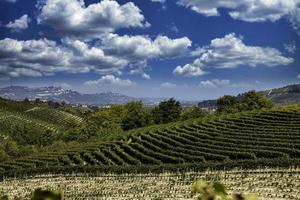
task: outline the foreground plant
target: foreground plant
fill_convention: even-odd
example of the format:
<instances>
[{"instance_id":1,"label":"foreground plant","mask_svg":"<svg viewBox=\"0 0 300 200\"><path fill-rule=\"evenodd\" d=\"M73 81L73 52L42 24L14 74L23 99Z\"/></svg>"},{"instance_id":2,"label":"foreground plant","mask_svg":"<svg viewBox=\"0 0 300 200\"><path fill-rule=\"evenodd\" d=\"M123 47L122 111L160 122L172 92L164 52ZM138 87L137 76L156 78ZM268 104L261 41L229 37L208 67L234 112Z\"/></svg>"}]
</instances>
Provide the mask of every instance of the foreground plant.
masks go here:
<instances>
[{"instance_id":1,"label":"foreground plant","mask_svg":"<svg viewBox=\"0 0 300 200\"><path fill-rule=\"evenodd\" d=\"M195 194L199 194L198 199L199 200L258 200L258 196L255 194L234 194L230 197L226 191L226 187L221 183L219 182L215 182L211 184L208 184L207 182L200 180L194 183L192 187L192 193Z\"/></svg>"},{"instance_id":2,"label":"foreground plant","mask_svg":"<svg viewBox=\"0 0 300 200\"><path fill-rule=\"evenodd\" d=\"M63 196L62 196L61 192L57 191L44 190L40 189L36 189L34 192L32 197L31 200L63 200Z\"/></svg>"}]
</instances>

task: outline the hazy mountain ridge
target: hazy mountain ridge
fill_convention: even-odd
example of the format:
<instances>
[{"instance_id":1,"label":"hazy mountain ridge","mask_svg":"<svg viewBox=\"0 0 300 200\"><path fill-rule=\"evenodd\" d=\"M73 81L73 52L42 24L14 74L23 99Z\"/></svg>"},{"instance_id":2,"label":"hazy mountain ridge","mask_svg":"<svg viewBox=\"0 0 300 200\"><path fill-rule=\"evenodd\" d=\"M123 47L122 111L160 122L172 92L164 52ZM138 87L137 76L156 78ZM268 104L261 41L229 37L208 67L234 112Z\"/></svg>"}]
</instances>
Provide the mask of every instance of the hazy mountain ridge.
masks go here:
<instances>
[{"instance_id":1,"label":"hazy mountain ridge","mask_svg":"<svg viewBox=\"0 0 300 200\"><path fill-rule=\"evenodd\" d=\"M275 103L281 104L294 103L299 103L300 101L300 84L296 84L292 85L289 85L281 88L277 88L269 90L263 91L262 92L267 96Z\"/></svg>"},{"instance_id":2,"label":"hazy mountain ridge","mask_svg":"<svg viewBox=\"0 0 300 200\"><path fill-rule=\"evenodd\" d=\"M65 89L61 87L57 87L53 86L45 87L33 88L21 86L7 86L9 87L0 88L0 96L6 98L16 100L22 100L26 98L33 100L38 98L45 101L53 101L60 102L64 101L71 104L79 104L96 105L101 106L115 104L124 104L131 101L142 101L145 105L151 105L156 104L166 98L140 98L124 95L119 93L107 92L92 94L83 94L69 89ZM267 96L275 103L279 104L296 103L300 103L300 84L296 84L294 85L289 85L284 87L267 90L261 92ZM215 107L217 102L216 100L204 100L206 101L201 101L198 105L202 107ZM196 101L186 101L182 100L181 102L186 105L193 105L197 104Z\"/></svg>"},{"instance_id":3,"label":"hazy mountain ridge","mask_svg":"<svg viewBox=\"0 0 300 200\"><path fill-rule=\"evenodd\" d=\"M279 104L299 103L300 101L300 84L293 84L295 85L290 85L279 88L269 89L271 90L259 91L264 94L271 99L274 103ZM201 107L216 107L217 105L217 100L207 100L200 102L198 105ZM237 96L241 96L244 94L241 94Z\"/></svg>"},{"instance_id":4,"label":"hazy mountain ridge","mask_svg":"<svg viewBox=\"0 0 300 200\"><path fill-rule=\"evenodd\" d=\"M38 99L45 101L52 101L61 102L63 101L72 104L79 104L98 105L100 106L114 104L123 104L132 101L142 101L146 104L155 104L162 100L159 98L138 98L125 95L117 93L108 92L92 94L83 94L69 89L65 89L61 87L57 87L51 86L47 87L33 88L21 86L8 86L10 87L0 88L0 96L8 99L19 100L23 100L27 98L31 100Z\"/></svg>"}]
</instances>

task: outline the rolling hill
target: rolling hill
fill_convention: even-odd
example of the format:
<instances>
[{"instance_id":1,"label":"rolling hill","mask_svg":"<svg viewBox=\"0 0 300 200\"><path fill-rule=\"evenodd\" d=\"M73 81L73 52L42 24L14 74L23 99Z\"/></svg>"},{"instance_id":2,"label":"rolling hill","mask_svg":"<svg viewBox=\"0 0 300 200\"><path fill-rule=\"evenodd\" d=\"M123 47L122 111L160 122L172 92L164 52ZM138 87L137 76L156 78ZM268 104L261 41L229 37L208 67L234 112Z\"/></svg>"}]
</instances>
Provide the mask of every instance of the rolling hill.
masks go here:
<instances>
[{"instance_id":1,"label":"rolling hill","mask_svg":"<svg viewBox=\"0 0 300 200\"><path fill-rule=\"evenodd\" d=\"M63 132L66 128L78 125L84 123L82 117L58 109L52 108L44 104L36 105L34 104L15 101L3 99L0 98L0 124L1 128L0 133L11 130L16 126L23 126L29 124L39 128L42 130L50 130L56 132Z\"/></svg>"},{"instance_id":2,"label":"rolling hill","mask_svg":"<svg viewBox=\"0 0 300 200\"><path fill-rule=\"evenodd\" d=\"M143 172L151 170L156 171L186 169L196 169L200 170L208 167L218 169L237 167L250 168L254 168L266 166L271 167L282 166L280 167L287 167L300 164L300 108L298 105L279 107L270 110L245 112L229 115L208 117L201 119L187 121L132 130L121 135L115 135L110 140L104 141L97 141L80 145L71 146L66 149L55 149L0 164L0 172L8 175L19 173L43 173L48 171L57 172L86 171L97 169L104 172L131 171L138 171Z\"/></svg>"},{"instance_id":3,"label":"rolling hill","mask_svg":"<svg viewBox=\"0 0 300 200\"><path fill-rule=\"evenodd\" d=\"M296 85L291 85L280 88L277 88L269 90L263 91L263 93L267 96L275 103L279 104L298 103L300 102L300 84L294 84Z\"/></svg>"}]
</instances>

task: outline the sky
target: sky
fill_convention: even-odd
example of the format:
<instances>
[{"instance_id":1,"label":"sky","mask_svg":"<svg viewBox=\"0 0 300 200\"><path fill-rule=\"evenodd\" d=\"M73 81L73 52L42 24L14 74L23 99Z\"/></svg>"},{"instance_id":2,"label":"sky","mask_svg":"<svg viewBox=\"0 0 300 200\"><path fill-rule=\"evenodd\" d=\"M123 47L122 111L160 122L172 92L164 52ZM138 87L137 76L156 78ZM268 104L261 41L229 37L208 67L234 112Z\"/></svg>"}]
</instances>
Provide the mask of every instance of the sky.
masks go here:
<instances>
[{"instance_id":1,"label":"sky","mask_svg":"<svg viewBox=\"0 0 300 200\"><path fill-rule=\"evenodd\" d=\"M179 99L200 100L216 98L226 94L236 95L245 91L270 89L300 82L300 0L139 0L0 0L0 87L11 85L21 85L33 87L48 86L59 86L85 93L97 93L110 91L138 97L174 97Z\"/></svg>"}]
</instances>

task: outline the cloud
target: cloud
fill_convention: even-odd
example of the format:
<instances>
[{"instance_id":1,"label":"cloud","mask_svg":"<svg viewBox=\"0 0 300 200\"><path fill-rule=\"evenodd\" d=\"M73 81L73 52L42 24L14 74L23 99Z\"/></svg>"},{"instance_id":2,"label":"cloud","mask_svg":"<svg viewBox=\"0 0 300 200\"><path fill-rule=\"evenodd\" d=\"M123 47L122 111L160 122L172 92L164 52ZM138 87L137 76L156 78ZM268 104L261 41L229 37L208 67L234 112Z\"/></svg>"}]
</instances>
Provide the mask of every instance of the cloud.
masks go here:
<instances>
[{"instance_id":1,"label":"cloud","mask_svg":"<svg viewBox=\"0 0 300 200\"><path fill-rule=\"evenodd\" d=\"M68 84L69 83L59 82L55 82L53 85L56 87L60 87L66 89L72 89L73 88L72 85Z\"/></svg>"},{"instance_id":2,"label":"cloud","mask_svg":"<svg viewBox=\"0 0 300 200\"><path fill-rule=\"evenodd\" d=\"M274 48L266 47L253 46L249 46L243 43L243 39L237 36L233 33L231 33L222 38L217 38L211 41L210 45L204 47L200 50L196 50L197 53L192 54L198 57L192 64L188 64L183 66L177 66L174 71L175 74L183 75L188 76L199 76L204 74L203 69L206 68L235 68L241 66L248 66L252 67L261 66L267 66L271 67L281 65L287 65L295 61L293 58L283 56L281 52Z\"/></svg>"},{"instance_id":3,"label":"cloud","mask_svg":"<svg viewBox=\"0 0 300 200\"><path fill-rule=\"evenodd\" d=\"M168 88L173 88L177 87L177 85L173 83L167 82L165 82L161 84L161 87Z\"/></svg>"},{"instance_id":4,"label":"cloud","mask_svg":"<svg viewBox=\"0 0 300 200\"><path fill-rule=\"evenodd\" d=\"M17 18L14 22L10 22L4 27L11 29L11 31L16 32L23 30L28 28L28 25L31 21L30 16L29 18L27 14L24 15L18 19Z\"/></svg>"},{"instance_id":5,"label":"cloud","mask_svg":"<svg viewBox=\"0 0 300 200\"><path fill-rule=\"evenodd\" d=\"M10 77L29 76L45 76L60 72L75 73L80 73L93 72L103 74L120 73L120 71L126 67L130 67L130 74L139 74L146 79L150 79L150 75L145 72L148 67L146 62L150 59L164 59L176 57L186 53L191 45L191 41L187 38L171 39L164 36L158 36L154 41L146 36L119 36L115 34L108 34L107 37L91 42L86 42L70 38L66 38L62 39L60 44L54 41L45 39L33 40L18 40L7 38L0 41L0 73Z\"/></svg>"},{"instance_id":6,"label":"cloud","mask_svg":"<svg viewBox=\"0 0 300 200\"><path fill-rule=\"evenodd\" d=\"M124 59L117 57L105 54L105 52L100 47L89 45L87 43L77 40L68 39L64 39L63 42L65 46L71 53L70 60L70 67L75 66L79 66L79 69L87 72L90 71L94 71L98 73L104 73L104 74L118 71L124 67L128 64L128 61Z\"/></svg>"},{"instance_id":7,"label":"cloud","mask_svg":"<svg viewBox=\"0 0 300 200\"><path fill-rule=\"evenodd\" d=\"M0 0L3 1L11 3L15 3L19 0Z\"/></svg>"},{"instance_id":8,"label":"cloud","mask_svg":"<svg viewBox=\"0 0 300 200\"><path fill-rule=\"evenodd\" d=\"M187 64L183 66L178 66L174 69L173 74L178 75L179 75L187 77L195 77L200 76L206 74L206 72L205 72L199 67L193 64Z\"/></svg>"},{"instance_id":9,"label":"cloud","mask_svg":"<svg viewBox=\"0 0 300 200\"><path fill-rule=\"evenodd\" d=\"M174 32L177 33L179 32L179 30L175 23L173 22L172 21L171 25L168 26L169 29Z\"/></svg>"},{"instance_id":10,"label":"cloud","mask_svg":"<svg viewBox=\"0 0 300 200\"><path fill-rule=\"evenodd\" d=\"M286 18L297 32L300 36L300 0L241 0L237 1L231 0L177 0L177 4L183 6L192 10L198 13L208 17L216 16L220 16L219 9L227 9L231 18L248 22L262 22L269 21L274 22L282 18Z\"/></svg>"},{"instance_id":11,"label":"cloud","mask_svg":"<svg viewBox=\"0 0 300 200\"><path fill-rule=\"evenodd\" d=\"M254 22L271 21L273 22L278 20L284 16L289 15L291 11L293 11L299 4L299 0L241 0L237 1L229 0L178 0L178 4L186 7L191 9L196 12L208 17L213 16L219 16L220 14L219 9L226 8L224 9L229 9L229 14L232 18L249 22Z\"/></svg>"},{"instance_id":12,"label":"cloud","mask_svg":"<svg viewBox=\"0 0 300 200\"><path fill-rule=\"evenodd\" d=\"M296 42L294 41L288 44L284 44L284 46L285 50L289 52L290 53L295 53L297 49L296 44Z\"/></svg>"},{"instance_id":13,"label":"cloud","mask_svg":"<svg viewBox=\"0 0 300 200\"><path fill-rule=\"evenodd\" d=\"M86 6L83 0L39 0L37 6L39 8L40 12L37 19L39 24L49 25L58 32L66 36L88 39L101 37L100 36L105 33L109 33L122 28L130 28L135 27L144 28L150 26L149 22L145 22L145 19L140 10L134 3L130 2L120 5L116 0L103 0L98 3L91 4Z\"/></svg>"},{"instance_id":14,"label":"cloud","mask_svg":"<svg viewBox=\"0 0 300 200\"><path fill-rule=\"evenodd\" d=\"M298 76L297 74L297 79L300 79L300 73Z\"/></svg>"},{"instance_id":15,"label":"cloud","mask_svg":"<svg viewBox=\"0 0 300 200\"><path fill-rule=\"evenodd\" d=\"M165 36L158 36L153 40L146 36L145 35L129 36L128 35L120 36L116 34L108 34L103 40L102 45L105 51L110 54L122 57L128 59L137 61L153 58L170 58L180 56L188 52L189 48L192 44L191 40L186 37L175 39L171 39Z\"/></svg>"},{"instance_id":16,"label":"cloud","mask_svg":"<svg viewBox=\"0 0 300 200\"><path fill-rule=\"evenodd\" d=\"M204 53L201 54L199 59L195 61L200 65L208 67L223 68L234 68L243 65L254 67L258 65L272 66L283 65L287 65L293 62L293 59L291 58L284 57L281 52L276 49L268 47L248 46L243 43L243 39L238 37L234 33L230 33L223 38L217 38L211 41L211 43Z\"/></svg>"},{"instance_id":17,"label":"cloud","mask_svg":"<svg viewBox=\"0 0 300 200\"><path fill-rule=\"evenodd\" d=\"M135 85L135 83L128 79L124 80L119 78L120 77L116 77L113 75L104 75L106 76L102 76L100 79L96 80L91 80L84 83L85 85L90 86L101 86L105 85L114 86L124 87L133 86Z\"/></svg>"},{"instance_id":18,"label":"cloud","mask_svg":"<svg viewBox=\"0 0 300 200\"><path fill-rule=\"evenodd\" d=\"M208 88L212 87L216 88L214 87L219 87L228 86L230 84L230 80L225 80L227 79L222 80L218 79L213 79L211 80L201 81L199 85L199 87L203 87Z\"/></svg>"},{"instance_id":19,"label":"cloud","mask_svg":"<svg viewBox=\"0 0 300 200\"><path fill-rule=\"evenodd\" d=\"M131 69L129 73L130 74L134 75L137 74L141 75L142 78L149 80L151 79L150 75L145 72L149 67L147 63L147 60L144 60L142 61L130 64L129 66Z\"/></svg>"},{"instance_id":20,"label":"cloud","mask_svg":"<svg viewBox=\"0 0 300 200\"><path fill-rule=\"evenodd\" d=\"M289 20L292 25L292 26L298 34L300 37L300 6L296 9L295 9L292 11L291 12L288 19L289 19Z\"/></svg>"},{"instance_id":21,"label":"cloud","mask_svg":"<svg viewBox=\"0 0 300 200\"><path fill-rule=\"evenodd\" d=\"M152 2L165 3L167 1L165 0L151 0Z\"/></svg>"},{"instance_id":22,"label":"cloud","mask_svg":"<svg viewBox=\"0 0 300 200\"><path fill-rule=\"evenodd\" d=\"M91 47L86 43L76 40L64 40L62 44L60 45L53 41L45 39L35 40L26 40L24 41L7 38L0 41L0 74L11 77L28 76L39 76L52 75L59 72L76 73L93 71L99 73L111 73L120 70L128 64L126 60L106 55L102 50L95 47Z\"/></svg>"}]
</instances>

